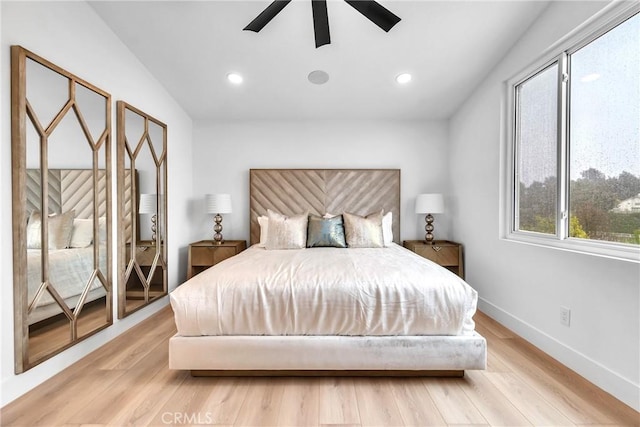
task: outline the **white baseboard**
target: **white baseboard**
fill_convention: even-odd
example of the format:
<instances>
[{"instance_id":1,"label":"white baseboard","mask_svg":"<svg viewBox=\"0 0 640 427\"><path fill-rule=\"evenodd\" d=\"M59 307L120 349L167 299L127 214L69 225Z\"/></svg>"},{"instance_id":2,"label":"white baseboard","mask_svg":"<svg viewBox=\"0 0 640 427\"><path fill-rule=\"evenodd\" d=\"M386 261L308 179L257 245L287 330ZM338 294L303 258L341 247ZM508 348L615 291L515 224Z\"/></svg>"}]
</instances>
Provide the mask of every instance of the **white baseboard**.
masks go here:
<instances>
[{"instance_id":1,"label":"white baseboard","mask_svg":"<svg viewBox=\"0 0 640 427\"><path fill-rule=\"evenodd\" d=\"M479 298L478 309L517 334L574 371L635 410L640 412L640 385L633 382L556 339L483 298Z\"/></svg>"}]
</instances>

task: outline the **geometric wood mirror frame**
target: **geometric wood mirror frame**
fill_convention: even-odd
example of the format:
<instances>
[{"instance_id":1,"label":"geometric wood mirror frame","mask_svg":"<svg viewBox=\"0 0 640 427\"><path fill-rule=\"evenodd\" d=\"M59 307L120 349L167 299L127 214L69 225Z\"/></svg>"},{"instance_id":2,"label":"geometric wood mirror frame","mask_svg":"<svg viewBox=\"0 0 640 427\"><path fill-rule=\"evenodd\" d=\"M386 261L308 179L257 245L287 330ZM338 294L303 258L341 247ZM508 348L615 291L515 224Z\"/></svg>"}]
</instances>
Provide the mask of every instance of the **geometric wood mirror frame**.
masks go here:
<instances>
[{"instance_id":1,"label":"geometric wood mirror frame","mask_svg":"<svg viewBox=\"0 0 640 427\"><path fill-rule=\"evenodd\" d=\"M118 220L118 263L119 269L118 292L118 317L122 318L142 308L167 294L167 156L167 125L136 108L122 101L117 101L117 128ZM126 203L127 199L131 201L129 207Z\"/></svg>"},{"instance_id":2,"label":"geometric wood mirror frame","mask_svg":"<svg viewBox=\"0 0 640 427\"><path fill-rule=\"evenodd\" d=\"M109 94L37 55L19 46L11 46L11 109L13 244L15 373L21 373L112 324L111 223L111 98Z\"/></svg>"}]
</instances>

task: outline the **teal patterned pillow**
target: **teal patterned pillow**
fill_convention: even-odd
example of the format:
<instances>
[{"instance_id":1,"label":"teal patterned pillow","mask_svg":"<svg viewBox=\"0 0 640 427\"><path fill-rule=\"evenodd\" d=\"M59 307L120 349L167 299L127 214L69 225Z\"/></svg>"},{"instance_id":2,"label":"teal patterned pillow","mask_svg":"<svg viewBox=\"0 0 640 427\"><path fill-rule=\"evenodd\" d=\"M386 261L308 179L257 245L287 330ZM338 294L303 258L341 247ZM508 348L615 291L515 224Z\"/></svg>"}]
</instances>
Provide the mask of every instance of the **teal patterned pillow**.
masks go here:
<instances>
[{"instance_id":1,"label":"teal patterned pillow","mask_svg":"<svg viewBox=\"0 0 640 427\"><path fill-rule=\"evenodd\" d=\"M330 218L324 218L314 215L310 215L308 219L307 242L306 246L309 248L314 247L330 247L347 248L346 244L342 216L340 215Z\"/></svg>"}]
</instances>

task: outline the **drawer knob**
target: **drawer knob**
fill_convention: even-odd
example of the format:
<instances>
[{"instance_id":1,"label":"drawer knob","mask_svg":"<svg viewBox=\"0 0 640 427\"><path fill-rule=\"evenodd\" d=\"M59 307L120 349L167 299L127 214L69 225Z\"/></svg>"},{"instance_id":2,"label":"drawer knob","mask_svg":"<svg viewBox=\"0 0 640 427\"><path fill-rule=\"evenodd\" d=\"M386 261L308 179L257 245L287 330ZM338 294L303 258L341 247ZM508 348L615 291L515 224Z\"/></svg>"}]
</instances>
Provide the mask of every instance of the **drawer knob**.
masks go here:
<instances>
[{"instance_id":1,"label":"drawer knob","mask_svg":"<svg viewBox=\"0 0 640 427\"><path fill-rule=\"evenodd\" d=\"M432 249L437 252L441 251L442 249L442 247L438 246L432 246Z\"/></svg>"}]
</instances>

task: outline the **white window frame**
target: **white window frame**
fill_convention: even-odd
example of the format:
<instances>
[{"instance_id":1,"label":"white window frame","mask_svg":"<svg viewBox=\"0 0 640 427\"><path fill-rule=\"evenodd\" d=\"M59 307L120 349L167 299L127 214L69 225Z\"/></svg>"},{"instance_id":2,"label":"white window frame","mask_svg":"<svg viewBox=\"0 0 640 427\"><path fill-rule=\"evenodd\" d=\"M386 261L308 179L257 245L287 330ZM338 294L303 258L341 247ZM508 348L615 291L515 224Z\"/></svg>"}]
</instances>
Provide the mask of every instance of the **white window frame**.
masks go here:
<instances>
[{"instance_id":1,"label":"white window frame","mask_svg":"<svg viewBox=\"0 0 640 427\"><path fill-rule=\"evenodd\" d=\"M568 119L569 56L629 18L640 12L640 3L612 3L597 15L546 51L543 55L519 73L506 82L503 89L503 100L506 107L503 111L503 122L506 128L503 134L503 178L502 193L501 238L512 241L640 263L640 246L568 237L569 220L568 167L568 142L569 138ZM516 175L517 165L517 137L518 133L517 106L517 86L557 62L558 66L557 157L557 180L556 235L521 230L517 230L517 205L519 187Z\"/></svg>"}]
</instances>

